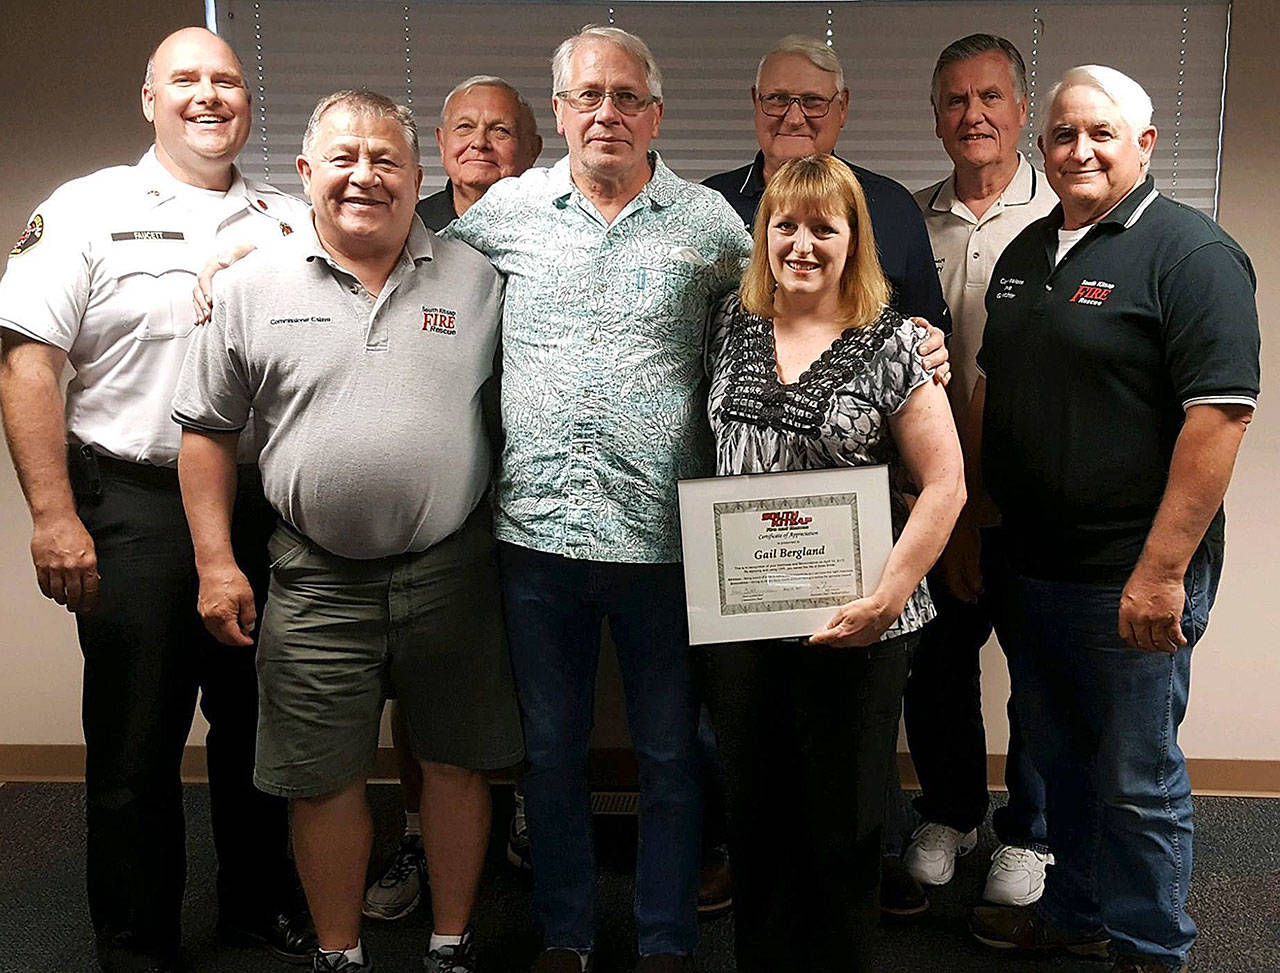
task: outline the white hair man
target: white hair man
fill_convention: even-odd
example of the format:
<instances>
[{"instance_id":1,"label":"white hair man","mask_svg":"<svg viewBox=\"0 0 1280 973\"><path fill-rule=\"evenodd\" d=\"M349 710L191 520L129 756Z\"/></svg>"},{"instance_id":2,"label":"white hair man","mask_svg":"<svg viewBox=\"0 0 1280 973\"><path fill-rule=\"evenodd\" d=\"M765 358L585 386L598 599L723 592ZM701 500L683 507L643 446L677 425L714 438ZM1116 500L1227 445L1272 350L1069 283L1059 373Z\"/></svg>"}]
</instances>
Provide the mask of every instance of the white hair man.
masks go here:
<instances>
[{"instance_id":1,"label":"white hair man","mask_svg":"<svg viewBox=\"0 0 1280 973\"><path fill-rule=\"evenodd\" d=\"M1026 70L1018 49L1005 38L979 32L954 41L940 52L930 85L936 132L954 168L944 180L916 192L954 325L950 344L957 376L948 389L960 428L977 376L975 361L986 318L985 297L992 269L1007 244L1031 222L1046 215L1058 201L1050 184L1017 149L1027 118ZM986 741L982 715L979 652L992 634L995 578L984 592L981 577L968 572L949 578L941 567L931 574L929 587L939 614L925 629L914 657L903 705L907 737L923 793L914 803L923 820L902 857L908 872L926 885L946 885L954 873L955 859L973 848L988 806ZM1028 905L1040 896L1050 856L1046 846L1043 785L1026 752L1013 710L1005 778L1010 800L992 814L999 845L990 866L982 899L993 903ZM953 544L975 543L981 527L987 547L999 543L995 517L989 513L956 528ZM976 566L976 558L954 558L954 548L943 559Z\"/></svg>"},{"instance_id":2,"label":"white hair man","mask_svg":"<svg viewBox=\"0 0 1280 973\"><path fill-rule=\"evenodd\" d=\"M992 275L973 411L981 414L981 473L1006 527L1005 571L1000 608L1016 713L1037 768L1046 780L1048 841L1056 859L1039 902L1029 909L978 908L971 928L980 941L1004 948L1099 953L1110 940L1115 972L1186 970L1196 927L1185 910L1192 860L1192 792L1176 734L1187 707L1192 649L1204 634L1220 574L1223 549L1222 501L1259 388L1259 341L1252 266L1240 246L1207 216L1161 195L1147 169L1157 140L1148 96L1135 81L1106 66L1073 67L1051 91L1040 143L1047 177L1062 205L1026 229L1006 248Z\"/></svg>"},{"instance_id":3,"label":"white hair man","mask_svg":"<svg viewBox=\"0 0 1280 973\"><path fill-rule=\"evenodd\" d=\"M529 760L523 780L534 870L534 901L546 948L533 967L541 973L583 973L595 938L595 877L585 770L601 619L607 615L620 660L632 736L640 766L640 842L636 881L637 969L649 973L690 969L697 936L694 901L699 867L699 773L695 735L697 712L689 671L675 493L678 478L707 474L711 455L702 392L701 340L708 308L735 286L750 243L739 219L719 195L678 178L651 148L663 118L661 73L644 41L617 28L589 26L566 40L553 57L553 108L569 154L556 166L497 183L447 231L486 253L507 278L502 405L506 439L498 489L496 532L501 544L505 607Z\"/></svg>"},{"instance_id":4,"label":"white hair man","mask_svg":"<svg viewBox=\"0 0 1280 973\"><path fill-rule=\"evenodd\" d=\"M463 213L499 179L519 175L533 165L541 151L542 141L531 106L513 86L499 77L478 74L462 81L445 97L435 135L442 165L449 179L443 189L418 201L415 211L428 229L438 232ZM378 877L367 887L363 909L365 916L394 921L410 915L420 902L425 868L420 819L422 780L418 761L408 749L408 731L397 703L391 700L391 723L399 767L406 824L396 851ZM517 811L510 829L508 859L528 869L527 835L523 823L522 794L516 789Z\"/></svg>"},{"instance_id":5,"label":"white hair man","mask_svg":"<svg viewBox=\"0 0 1280 973\"><path fill-rule=\"evenodd\" d=\"M795 34L786 36L761 57L750 93L759 152L750 164L704 179L704 184L723 194L749 229L767 181L784 161L813 154L833 154L848 114L850 94L835 48L817 39ZM891 281L891 306L901 314L922 317L945 332L949 330L949 314L941 292L928 239L919 211L908 190L892 179L843 160L854 171L866 194L884 274Z\"/></svg>"},{"instance_id":6,"label":"white hair man","mask_svg":"<svg viewBox=\"0 0 1280 973\"><path fill-rule=\"evenodd\" d=\"M520 175L535 163L542 149L542 141L531 106L518 90L502 78L488 75L475 75L459 83L445 98L435 136L448 181L443 189L419 201L416 212L428 228L437 231L462 214L500 179Z\"/></svg>"},{"instance_id":7,"label":"white hair man","mask_svg":"<svg viewBox=\"0 0 1280 973\"><path fill-rule=\"evenodd\" d=\"M221 276L215 314L192 348L173 398L173 418L182 426L181 481L201 579L201 612L210 631L229 645L242 641L253 620L253 606L230 540L231 495L226 487L237 433L254 414L265 432L260 464L266 495L282 520L271 541L272 581L262 625L259 665L262 700L254 781L261 789L290 799L296 859L319 937L317 973L360 973L374 968L360 938L360 915L372 833L365 792L386 689L398 695L423 780L423 838L432 888L434 926L424 964L431 973L473 973L477 959L468 925L490 832L489 788L483 772L519 762L522 750L486 503L492 459L483 427L480 390L493 371L502 283L479 253L426 231L413 212L422 176L412 112L371 91L341 91L321 99L311 117L296 164L313 210L291 238L262 249Z\"/></svg>"},{"instance_id":8,"label":"white hair man","mask_svg":"<svg viewBox=\"0 0 1280 973\"><path fill-rule=\"evenodd\" d=\"M179 431L168 418L169 401L195 325L185 299L205 248L278 239L306 216L302 204L264 184L245 179L232 164L250 133L250 98L239 60L225 42L203 28L188 27L165 37L149 59L140 98L143 114L154 129L154 145L135 166L107 168L64 185L39 207L12 252L0 292L3 351L0 392L10 451L33 517L32 554L42 593L75 613L84 659L88 898L102 970L173 969L177 962L186 861L180 765L198 694L210 727L207 743L221 934L226 938L264 943L281 956L306 963L315 941L295 897L284 802L254 790L252 772L257 706L253 638L248 632L235 649L218 645L205 633L196 612L197 577L177 479ZM266 593L266 542L273 518L253 469L251 443L246 442L239 476L233 462L229 483L238 500L233 529L259 604ZM64 414L61 375L67 363L74 371Z\"/></svg>"}]
</instances>

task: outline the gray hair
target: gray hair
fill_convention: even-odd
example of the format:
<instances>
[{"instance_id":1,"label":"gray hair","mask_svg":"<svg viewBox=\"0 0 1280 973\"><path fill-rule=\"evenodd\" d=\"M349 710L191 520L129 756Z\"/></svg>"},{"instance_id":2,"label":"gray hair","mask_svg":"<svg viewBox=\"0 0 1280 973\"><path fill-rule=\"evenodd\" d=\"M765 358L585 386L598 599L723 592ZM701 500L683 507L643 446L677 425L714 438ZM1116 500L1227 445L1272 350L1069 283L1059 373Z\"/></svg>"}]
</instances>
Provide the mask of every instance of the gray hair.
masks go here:
<instances>
[{"instance_id":1,"label":"gray hair","mask_svg":"<svg viewBox=\"0 0 1280 973\"><path fill-rule=\"evenodd\" d=\"M1018 100L1025 104L1028 92L1024 60L1015 45L1004 37L985 33L974 33L954 41L941 51L932 74L930 100L935 109L938 103L940 74L947 65L968 60L987 53L1001 53L1008 61L1012 77L1013 87Z\"/></svg>"},{"instance_id":2,"label":"gray hair","mask_svg":"<svg viewBox=\"0 0 1280 973\"><path fill-rule=\"evenodd\" d=\"M1045 112L1041 128L1041 135L1048 134L1054 102L1062 91L1073 86L1085 86L1094 88L1105 96L1117 107L1126 125L1130 128L1132 139L1136 143L1141 132L1150 126L1153 112L1152 102L1144 89L1136 81L1119 71L1106 66L1089 64L1073 67L1066 71L1060 80L1049 89L1047 100L1049 110Z\"/></svg>"},{"instance_id":3,"label":"gray hair","mask_svg":"<svg viewBox=\"0 0 1280 973\"><path fill-rule=\"evenodd\" d=\"M843 92L846 87L843 69L834 47L819 39L801 34L791 34L784 37L762 56L757 66L755 86L758 90L763 67L771 56L782 54L798 54L803 56L819 69L835 75L837 92Z\"/></svg>"},{"instance_id":4,"label":"gray hair","mask_svg":"<svg viewBox=\"0 0 1280 973\"><path fill-rule=\"evenodd\" d=\"M497 87L509 92L516 103L521 124L527 129L525 134L530 137L537 135L537 122L531 105L515 87L504 79L490 75L474 75L461 82L450 91L442 103L440 114L440 123L442 127L446 124L446 115L449 103L455 96L463 94L476 87Z\"/></svg>"},{"instance_id":5,"label":"gray hair","mask_svg":"<svg viewBox=\"0 0 1280 973\"><path fill-rule=\"evenodd\" d=\"M658 102L662 102L662 74L648 45L639 37L619 28L588 24L562 42L552 56L553 94L566 88L570 62L579 45L586 41L597 40L611 43L621 48L643 66L649 94Z\"/></svg>"},{"instance_id":6,"label":"gray hair","mask_svg":"<svg viewBox=\"0 0 1280 973\"><path fill-rule=\"evenodd\" d=\"M415 160L420 158L418 134L412 110L377 92L362 90L339 90L321 98L317 104L307 124L303 137L301 150L303 155L310 155L321 120L332 109L343 108L354 114L370 117L392 119L400 124L405 138L411 149Z\"/></svg>"}]
</instances>

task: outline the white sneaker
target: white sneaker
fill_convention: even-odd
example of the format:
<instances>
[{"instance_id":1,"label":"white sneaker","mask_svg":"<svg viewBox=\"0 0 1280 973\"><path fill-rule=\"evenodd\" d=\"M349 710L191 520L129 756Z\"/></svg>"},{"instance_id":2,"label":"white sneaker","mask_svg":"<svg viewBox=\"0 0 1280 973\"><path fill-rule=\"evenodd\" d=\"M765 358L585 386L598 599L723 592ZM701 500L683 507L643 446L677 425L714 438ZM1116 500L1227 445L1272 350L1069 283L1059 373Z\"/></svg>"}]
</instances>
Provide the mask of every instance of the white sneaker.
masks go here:
<instances>
[{"instance_id":1,"label":"white sneaker","mask_svg":"<svg viewBox=\"0 0 1280 973\"><path fill-rule=\"evenodd\" d=\"M992 857L983 897L989 903L1012 906L1027 906L1037 901L1043 894L1047 866L1054 864L1054 856L1030 848L1001 844L996 849Z\"/></svg>"},{"instance_id":2,"label":"white sneaker","mask_svg":"<svg viewBox=\"0 0 1280 973\"><path fill-rule=\"evenodd\" d=\"M977 843L977 829L965 833L940 823L926 822L916 830L908 847L901 858L906 869L917 881L929 885L945 885L953 879L956 858L967 854L973 850Z\"/></svg>"}]
</instances>

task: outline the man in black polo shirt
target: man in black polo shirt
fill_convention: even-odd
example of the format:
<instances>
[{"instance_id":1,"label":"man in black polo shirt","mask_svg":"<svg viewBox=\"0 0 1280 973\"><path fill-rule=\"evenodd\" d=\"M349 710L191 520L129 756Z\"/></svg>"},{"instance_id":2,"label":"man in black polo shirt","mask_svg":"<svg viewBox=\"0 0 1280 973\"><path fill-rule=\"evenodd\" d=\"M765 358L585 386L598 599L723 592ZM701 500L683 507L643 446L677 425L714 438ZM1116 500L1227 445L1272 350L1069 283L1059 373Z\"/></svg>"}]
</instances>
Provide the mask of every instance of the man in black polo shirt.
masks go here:
<instances>
[{"instance_id":1,"label":"man in black polo shirt","mask_svg":"<svg viewBox=\"0 0 1280 973\"><path fill-rule=\"evenodd\" d=\"M832 154L847 117L850 94L836 52L820 40L799 35L787 35L762 57L751 93L759 151L751 164L706 178L703 184L721 192L742 218L748 230L752 230L755 212L768 179L784 161L811 154ZM901 314L922 317L949 334L951 322L941 289L925 224L911 194L899 182L843 160L856 175L865 192L873 224L881 266L892 287L891 304Z\"/></svg>"},{"instance_id":2,"label":"man in black polo shirt","mask_svg":"<svg viewBox=\"0 0 1280 973\"><path fill-rule=\"evenodd\" d=\"M460 216L501 178L521 175L535 163L543 147L532 108L518 90L501 78L488 75L475 75L459 83L444 99L436 135L442 165L449 179L444 188L418 201L416 212L428 229L438 231Z\"/></svg>"},{"instance_id":3,"label":"man in black polo shirt","mask_svg":"<svg viewBox=\"0 0 1280 973\"><path fill-rule=\"evenodd\" d=\"M1191 649L1203 634L1217 586L1223 550L1222 500L1259 388L1259 338L1251 263L1237 243L1204 215L1159 194L1146 170L1156 141L1149 98L1134 81L1107 67L1074 67L1053 90L1040 144L1047 176L1062 205L1012 241L993 271L977 393L983 477L1006 525L1013 580L1003 598L1014 703L1037 768L1046 780L1049 845L1057 858L1039 905L1028 910L977 909L974 935L991 946L1094 953L1110 942L1118 971L1185 970L1196 929L1185 910L1192 860L1191 790L1176 733L1187 706Z\"/></svg>"}]
</instances>

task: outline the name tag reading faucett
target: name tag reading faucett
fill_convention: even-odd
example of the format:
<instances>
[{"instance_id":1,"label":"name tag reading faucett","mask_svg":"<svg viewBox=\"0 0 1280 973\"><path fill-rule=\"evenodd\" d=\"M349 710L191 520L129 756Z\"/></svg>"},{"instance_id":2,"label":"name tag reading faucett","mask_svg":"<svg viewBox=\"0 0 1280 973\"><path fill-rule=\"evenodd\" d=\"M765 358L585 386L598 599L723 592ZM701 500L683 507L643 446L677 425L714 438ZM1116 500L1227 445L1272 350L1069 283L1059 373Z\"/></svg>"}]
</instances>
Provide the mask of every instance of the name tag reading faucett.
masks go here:
<instances>
[{"instance_id":1,"label":"name tag reading faucett","mask_svg":"<svg viewBox=\"0 0 1280 973\"><path fill-rule=\"evenodd\" d=\"M697 644L810 635L825 625L835 607L862 596L877 585L892 547L887 466L875 466L683 480L678 485L690 643Z\"/></svg>"}]
</instances>

